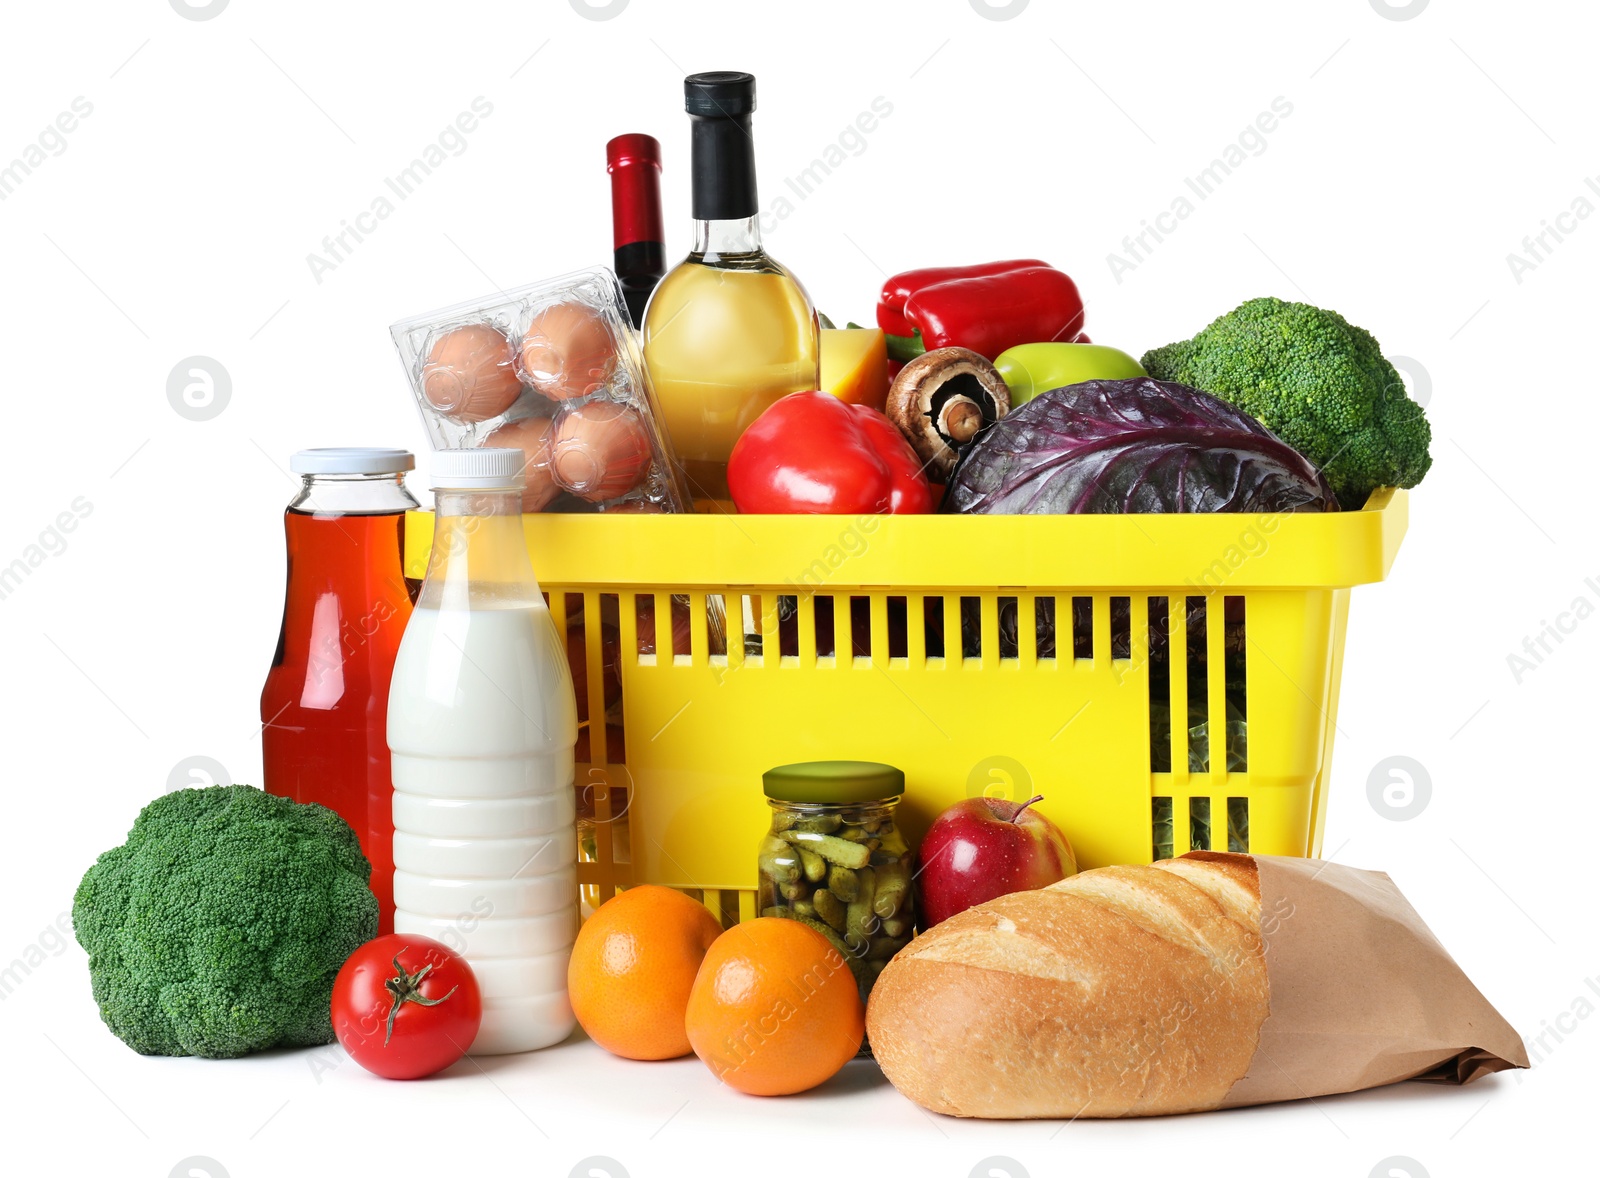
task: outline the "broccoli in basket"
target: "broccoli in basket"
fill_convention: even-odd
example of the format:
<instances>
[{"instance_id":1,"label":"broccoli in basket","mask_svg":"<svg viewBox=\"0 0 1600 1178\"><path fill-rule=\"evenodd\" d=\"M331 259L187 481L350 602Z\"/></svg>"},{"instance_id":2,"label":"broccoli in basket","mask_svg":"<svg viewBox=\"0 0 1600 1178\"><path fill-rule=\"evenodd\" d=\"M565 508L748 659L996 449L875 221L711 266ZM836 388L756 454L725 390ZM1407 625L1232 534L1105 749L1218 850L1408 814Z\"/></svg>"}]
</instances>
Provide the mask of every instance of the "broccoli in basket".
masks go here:
<instances>
[{"instance_id":1,"label":"broccoli in basket","mask_svg":"<svg viewBox=\"0 0 1600 1178\"><path fill-rule=\"evenodd\" d=\"M1334 312L1274 298L1256 298L1217 319L1193 338L1148 351L1141 362L1153 379L1178 382L1210 393L1251 414L1322 469L1345 509L1359 509L1375 487L1414 487L1429 470L1431 431L1421 406L1409 398L1394 366L1383 357L1375 337Z\"/></svg>"},{"instance_id":2,"label":"broccoli in basket","mask_svg":"<svg viewBox=\"0 0 1600 1178\"><path fill-rule=\"evenodd\" d=\"M277 1046L304 1046L333 1042L329 1000L335 975L347 956L377 933L378 905L369 885L371 869L351 828L331 809L277 797L243 784L171 792L144 807L123 845L103 853L85 875L74 898L73 919L77 939L88 953L93 992L106 1026L140 1054L234 1057Z\"/></svg>"}]
</instances>

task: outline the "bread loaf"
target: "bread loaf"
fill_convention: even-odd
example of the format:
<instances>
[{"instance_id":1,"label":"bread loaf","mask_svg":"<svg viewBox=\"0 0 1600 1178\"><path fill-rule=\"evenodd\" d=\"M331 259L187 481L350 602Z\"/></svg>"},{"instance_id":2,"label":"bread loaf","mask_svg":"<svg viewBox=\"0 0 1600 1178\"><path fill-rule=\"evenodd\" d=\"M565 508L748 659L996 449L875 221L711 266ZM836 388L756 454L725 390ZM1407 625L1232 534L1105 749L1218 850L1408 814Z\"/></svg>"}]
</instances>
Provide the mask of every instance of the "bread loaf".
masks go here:
<instances>
[{"instance_id":1,"label":"bread loaf","mask_svg":"<svg viewBox=\"0 0 1600 1178\"><path fill-rule=\"evenodd\" d=\"M1145 866L1113 867L1086 872L1042 890L1012 894L965 911L917 938L894 958L875 984L866 1019L872 1051L895 1087L920 1105L943 1114L991 1118L1064 1118L1170 1114L1216 1108L1250 1065L1269 1006L1256 866L1245 857L1202 855Z\"/></svg>"}]
</instances>

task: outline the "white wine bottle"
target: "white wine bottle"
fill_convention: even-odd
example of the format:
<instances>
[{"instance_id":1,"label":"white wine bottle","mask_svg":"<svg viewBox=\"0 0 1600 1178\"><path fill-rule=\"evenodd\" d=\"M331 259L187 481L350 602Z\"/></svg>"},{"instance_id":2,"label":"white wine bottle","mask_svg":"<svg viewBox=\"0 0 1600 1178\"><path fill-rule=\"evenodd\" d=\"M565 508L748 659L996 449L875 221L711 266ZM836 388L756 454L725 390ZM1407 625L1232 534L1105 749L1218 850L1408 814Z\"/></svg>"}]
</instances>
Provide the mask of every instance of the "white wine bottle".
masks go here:
<instances>
[{"instance_id":1,"label":"white wine bottle","mask_svg":"<svg viewBox=\"0 0 1600 1178\"><path fill-rule=\"evenodd\" d=\"M755 106L755 78L746 72L715 72L690 75L685 81L686 109L691 118L693 247L688 257L663 278L650 299L644 320L644 355L671 441L696 500L727 500L727 460L741 433L780 396L818 387L820 338L817 314L800 281L763 251L760 239L751 119Z\"/></svg>"}]
</instances>

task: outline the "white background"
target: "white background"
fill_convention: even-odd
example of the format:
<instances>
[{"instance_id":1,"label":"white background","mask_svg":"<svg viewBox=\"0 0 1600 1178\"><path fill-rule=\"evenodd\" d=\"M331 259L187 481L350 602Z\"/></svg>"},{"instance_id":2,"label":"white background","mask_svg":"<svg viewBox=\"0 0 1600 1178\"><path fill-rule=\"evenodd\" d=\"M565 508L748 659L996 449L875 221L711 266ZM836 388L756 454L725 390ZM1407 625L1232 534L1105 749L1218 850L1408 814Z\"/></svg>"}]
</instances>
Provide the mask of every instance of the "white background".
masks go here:
<instances>
[{"instance_id":1,"label":"white background","mask_svg":"<svg viewBox=\"0 0 1600 1178\"><path fill-rule=\"evenodd\" d=\"M1589 1131L1600 1022L1566 1015L1600 969L1587 867L1595 826L1598 621L1584 619L1519 683L1507 658L1581 597L1600 605L1600 554L1595 541L1594 273L1600 217L1582 222L1519 282L1506 260L1599 177L1591 5L1435 2L1409 20L1387 19L1367 0L1071 5L1035 0L1009 20L984 19L966 0L787 4L635 0L610 20L586 19L564 0L523 3L235 3L206 21L140 2L8 5L0 74L0 163L18 155L81 96L94 108L0 204L0 277L11 492L0 528L0 566L23 554L78 499L91 510L0 607L9 786L0 959L37 962L0 1004L0 1049L10 1066L6 1171L168 1175L185 1156L213 1175L396 1172L568 1174L586 1156L612 1175L891 1172L965 1177L988 1156L994 1173L1308 1173L1413 1175L1519 1173ZM81 874L188 757L214 757L236 781L258 781L257 699L280 621L287 455L305 445L425 445L385 327L404 315L610 259L605 139L639 129L663 140L670 254L688 247L685 71L750 68L761 84L755 128L768 244L835 320L868 320L883 274L916 265L1040 254L1078 276L1093 338L1134 352L1187 335L1246 297L1273 293L1337 308L1426 371L1436 459L1390 581L1354 594L1326 850L1343 862L1389 870L1485 993L1525 1035L1574 1027L1533 1072L1450 1091L1419 1085L1295 1105L1142 1123L967 1123L923 1115L864 1064L808 1097L764 1102L719 1089L698 1061L629 1065L583 1042L400 1086L304 1052L225 1062L139 1058L95 1017L82 951L53 933ZM306 261L480 95L494 107L465 145L319 283ZM1120 283L1107 260L1280 95L1294 108L1248 161ZM774 200L879 95L894 108L859 150L782 219ZM188 421L167 402L168 373L192 355L214 358L231 376L231 399L212 420ZM1369 774L1396 754L1423 765L1432 795L1419 817L1395 822L1368 801Z\"/></svg>"}]
</instances>

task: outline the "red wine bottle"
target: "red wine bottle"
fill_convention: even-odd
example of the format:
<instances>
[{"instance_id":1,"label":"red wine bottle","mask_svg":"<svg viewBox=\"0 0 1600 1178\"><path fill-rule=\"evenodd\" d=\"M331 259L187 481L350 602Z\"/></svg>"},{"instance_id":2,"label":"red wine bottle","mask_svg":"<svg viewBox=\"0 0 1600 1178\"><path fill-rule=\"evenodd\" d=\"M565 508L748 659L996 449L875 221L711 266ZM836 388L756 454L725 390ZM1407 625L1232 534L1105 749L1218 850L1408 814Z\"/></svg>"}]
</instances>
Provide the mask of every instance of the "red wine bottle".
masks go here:
<instances>
[{"instance_id":1,"label":"red wine bottle","mask_svg":"<svg viewBox=\"0 0 1600 1178\"><path fill-rule=\"evenodd\" d=\"M611 179L615 270L621 282L629 311L635 326L642 325L646 304L665 271L664 237L660 193L660 145L654 137L639 132L614 137L607 144L607 164Z\"/></svg>"}]
</instances>

